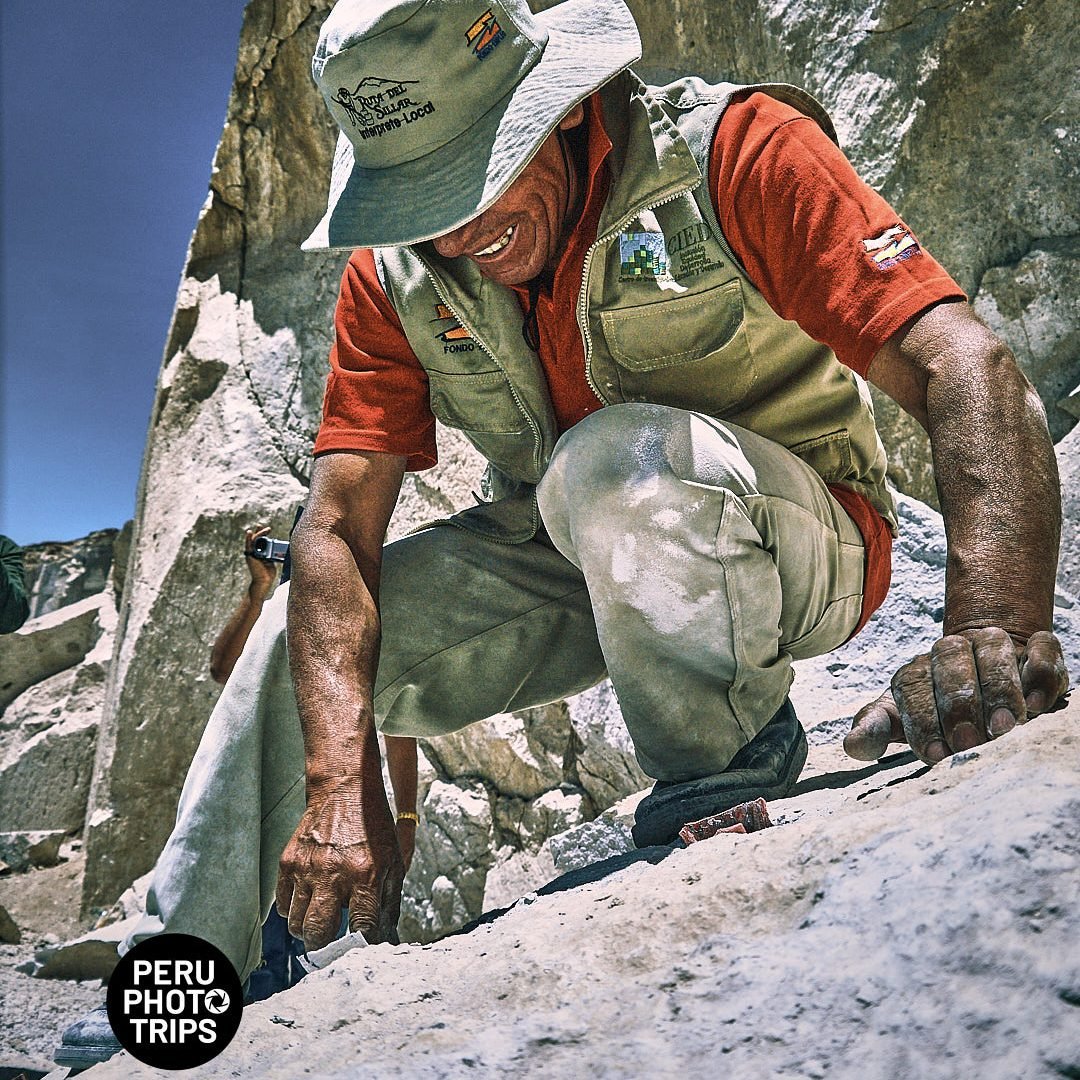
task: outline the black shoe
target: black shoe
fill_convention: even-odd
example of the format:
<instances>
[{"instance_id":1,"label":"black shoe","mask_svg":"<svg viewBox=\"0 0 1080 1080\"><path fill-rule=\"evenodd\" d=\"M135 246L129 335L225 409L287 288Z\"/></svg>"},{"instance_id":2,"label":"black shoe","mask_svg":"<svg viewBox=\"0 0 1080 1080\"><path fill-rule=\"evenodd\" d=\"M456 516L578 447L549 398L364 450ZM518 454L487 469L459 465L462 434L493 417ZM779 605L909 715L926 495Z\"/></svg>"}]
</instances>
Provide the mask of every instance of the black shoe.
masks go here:
<instances>
[{"instance_id":1,"label":"black shoe","mask_svg":"<svg viewBox=\"0 0 1080 1080\"><path fill-rule=\"evenodd\" d=\"M754 738L736 754L724 772L692 781L680 782L658 781L651 792L637 807L632 835L637 848L674 843L683 824L719 813L736 805L761 797L770 800L783 798L796 783L806 760L808 750L806 738L789 700L785 700L778 712Z\"/></svg>"},{"instance_id":2,"label":"black shoe","mask_svg":"<svg viewBox=\"0 0 1080 1080\"><path fill-rule=\"evenodd\" d=\"M81 1071L111 1058L123 1049L114 1034L109 1021L106 1005L97 1007L63 1032L61 1045L55 1050L53 1060L59 1066Z\"/></svg>"}]
</instances>

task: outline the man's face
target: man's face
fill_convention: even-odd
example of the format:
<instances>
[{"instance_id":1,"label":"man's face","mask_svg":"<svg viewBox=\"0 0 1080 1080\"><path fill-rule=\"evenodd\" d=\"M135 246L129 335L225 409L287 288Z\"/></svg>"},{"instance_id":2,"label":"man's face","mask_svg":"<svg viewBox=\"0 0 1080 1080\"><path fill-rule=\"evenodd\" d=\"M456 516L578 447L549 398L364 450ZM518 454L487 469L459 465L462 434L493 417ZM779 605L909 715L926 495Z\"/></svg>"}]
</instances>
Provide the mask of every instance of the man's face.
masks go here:
<instances>
[{"instance_id":1,"label":"man's face","mask_svg":"<svg viewBox=\"0 0 1080 1080\"><path fill-rule=\"evenodd\" d=\"M521 285L556 266L562 247L562 242L576 215L580 182L568 150L564 152L559 132L555 130L546 140L515 181L491 207L461 227L434 240L434 248L445 258L468 257L476 264L482 275L502 285ZM565 130L581 123L584 113L580 104L559 124Z\"/></svg>"}]
</instances>

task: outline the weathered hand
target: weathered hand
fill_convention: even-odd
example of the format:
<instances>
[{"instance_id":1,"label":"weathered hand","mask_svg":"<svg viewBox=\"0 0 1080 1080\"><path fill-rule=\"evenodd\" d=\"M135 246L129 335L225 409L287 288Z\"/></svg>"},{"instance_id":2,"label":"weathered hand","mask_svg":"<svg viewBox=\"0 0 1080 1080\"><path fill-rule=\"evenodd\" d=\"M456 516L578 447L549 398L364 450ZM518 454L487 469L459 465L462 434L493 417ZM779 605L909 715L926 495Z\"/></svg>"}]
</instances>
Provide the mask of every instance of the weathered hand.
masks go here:
<instances>
[{"instance_id":1,"label":"weathered hand","mask_svg":"<svg viewBox=\"0 0 1080 1080\"><path fill-rule=\"evenodd\" d=\"M916 657L894 674L889 690L857 713L843 746L850 757L872 761L883 756L890 742L906 742L925 763L935 763L955 752L968 749L998 737L1040 713L1052 708L1068 689L1068 676L1059 640L1047 630L1032 634L1024 646L1017 646L1005 631L991 626L944 637L936 642L929 653Z\"/></svg>"},{"instance_id":2,"label":"weathered hand","mask_svg":"<svg viewBox=\"0 0 1080 1080\"><path fill-rule=\"evenodd\" d=\"M333 941L339 925L343 906L348 908L349 931L361 931L369 943L398 942L397 929L404 869L392 817L381 789L375 798L361 797L361 785L356 777L338 777L308 791L308 807L281 858L276 896L277 911L288 920L290 933L303 939L309 952Z\"/></svg>"},{"instance_id":3,"label":"weathered hand","mask_svg":"<svg viewBox=\"0 0 1080 1080\"><path fill-rule=\"evenodd\" d=\"M254 542L258 539L269 534L270 526L257 526L246 530L244 552L251 579L251 584L249 592L254 600L265 600L273 587L277 571L274 564L255 557L251 554Z\"/></svg>"}]
</instances>

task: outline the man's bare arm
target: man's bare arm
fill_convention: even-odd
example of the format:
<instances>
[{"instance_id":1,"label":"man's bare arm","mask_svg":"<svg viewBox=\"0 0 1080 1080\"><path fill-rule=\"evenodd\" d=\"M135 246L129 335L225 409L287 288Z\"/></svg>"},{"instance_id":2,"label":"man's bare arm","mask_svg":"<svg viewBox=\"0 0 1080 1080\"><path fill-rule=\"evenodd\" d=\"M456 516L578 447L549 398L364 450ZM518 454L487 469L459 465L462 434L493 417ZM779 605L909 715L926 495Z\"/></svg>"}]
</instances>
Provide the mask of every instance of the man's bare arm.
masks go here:
<instances>
[{"instance_id":1,"label":"man's bare arm","mask_svg":"<svg viewBox=\"0 0 1080 1080\"><path fill-rule=\"evenodd\" d=\"M250 583L244 596L216 640L211 653L210 667L211 677L222 686L227 682L261 612L265 601L273 589L277 572L275 564L256 559L251 553L252 546L256 539L269 535L269 525L246 529L244 551L250 577Z\"/></svg>"},{"instance_id":2,"label":"man's bare arm","mask_svg":"<svg viewBox=\"0 0 1080 1080\"><path fill-rule=\"evenodd\" d=\"M386 736L385 741L388 771L398 816L396 824L397 836L406 872L410 867L414 853L418 822L408 818L401 818L401 813L417 813L418 775L418 754L417 739L409 737Z\"/></svg>"},{"instance_id":3,"label":"man's bare arm","mask_svg":"<svg viewBox=\"0 0 1080 1080\"><path fill-rule=\"evenodd\" d=\"M379 646L378 592L382 546L404 473L404 458L380 453L351 452L326 455L316 458L308 503L291 540L293 570L288 613L288 650L305 745L307 809L282 857L277 894L278 911L289 918L290 932L303 939L310 950L330 942L338 928L342 906L348 906L350 929L363 931L373 942L395 938L403 870L392 818L383 785L373 709L373 691Z\"/></svg>"},{"instance_id":4,"label":"man's bare arm","mask_svg":"<svg viewBox=\"0 0 1080 1080\"><path fill-rule=\"evenodd\" d=\"M1052 613L1060 531L1060 491L1054 454L1041 402L1007 348L961 302L934 306L894 336L873 359L868 377L922 423L931 437L935 474L948 542L943 635L928 654L916 658L895 673L890 692L858 713L844 747L861 760L880 757L889 741L906 740L923 760L933 762L1002 734L1053 705L1069 686L1059 641L1052 634Z\"/></svg>"}]
</instances>

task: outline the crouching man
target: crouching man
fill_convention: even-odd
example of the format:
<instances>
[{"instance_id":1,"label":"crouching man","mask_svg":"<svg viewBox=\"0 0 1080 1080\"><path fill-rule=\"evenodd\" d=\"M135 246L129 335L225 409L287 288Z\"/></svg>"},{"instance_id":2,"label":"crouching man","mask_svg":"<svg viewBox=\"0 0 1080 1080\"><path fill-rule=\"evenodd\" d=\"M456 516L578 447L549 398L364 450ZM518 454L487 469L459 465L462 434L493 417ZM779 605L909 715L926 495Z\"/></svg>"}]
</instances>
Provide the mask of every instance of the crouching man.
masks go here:
<instances>
[{"instance_id":1,"label":"crouching man","mask_svg":"<svg viewBox=\"0 0 1080 1080\"><path fill-rule=\"evenodd\" d=\"M570 0L534 17L522 0L340 0L323 27L313 73L341 130L327 214L305 247L353 249L342 283L327 392L306 511L293 536L294 579L268 602L197 752L136 940L164 929L206 937L246 975L259 961L260 926L273 902L311 949L327 943L347 908L350 926L374 941L395 940L403 865L382 780L376 733L426 737L576 693L610 676L642 767L659 782L638 812L637 843L671 843L682 823L756 796L789 792L806 758L805 737L787 699L793 660L832 651L856 633L886 596L896 520L865 378L914 415L930 434L949 547L943 635L928 655L906 659L881 697L858 713L845 747L867 760L904 741L927 763L1003 735L1055 704L1068 687L1061 648L1050 628L1061 507L1055 462L1040 403L1006 349L972 314L961 292L892 209L854 175L818 102L790 85L709 85L695 78L650 88L633 75L639 36L622 0ZM484 504L383 547L403 473L435 464L435 420L463 432L489 461ZM102 1015L68 1031L67 1062L81 1046L109 1048Z\"/></svg>"}]
</instances>

